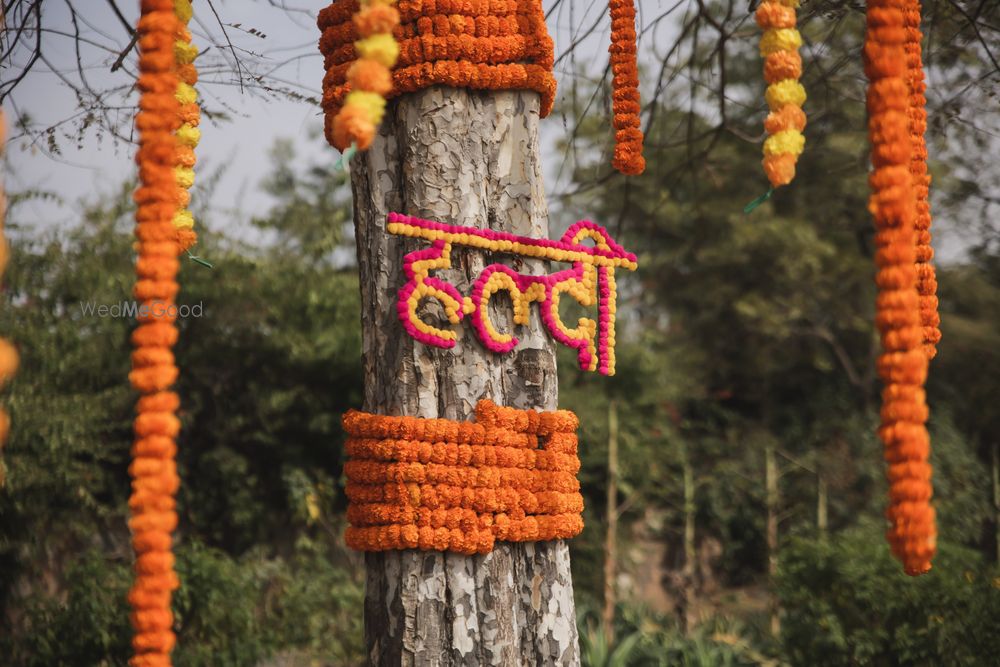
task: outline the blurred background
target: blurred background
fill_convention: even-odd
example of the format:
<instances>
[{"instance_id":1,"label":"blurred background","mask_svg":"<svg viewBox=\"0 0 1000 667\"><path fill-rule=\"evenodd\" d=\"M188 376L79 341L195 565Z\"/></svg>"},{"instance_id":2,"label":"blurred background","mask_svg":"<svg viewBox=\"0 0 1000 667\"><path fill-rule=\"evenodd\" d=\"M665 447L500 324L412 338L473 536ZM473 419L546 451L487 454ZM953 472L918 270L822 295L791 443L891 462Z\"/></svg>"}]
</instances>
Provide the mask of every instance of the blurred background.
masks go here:
<instances>
[{"instance_id":1,"label":"blurred background","mask_svg":"<svg viewBox=\"0 0 1000 667\"><path fill-rule=\"evenodd\" d=\"M560 357L560 404L580 414L586 530L571 544L581 647L586 665L994 665L1000 652L1000 204L1000 66L1000 4L986 0L928 0L924 5L933 204L943 338L928 381L940 547L932 572L915 580L903 575L883 539L886 487L879 440L872 227L867 208L867 143L861 58L864 18L861 3L811 0L800 9L809 126L796 180L747 216L742 207L768 188L759 163L766 104L751 5L707 0L639 0L647 172L627 180L611 170L607 7L578 0L545 1L557 55L558 107L542 130L553 234L577 218L594 218L640 258L639 272L620 276L618 374L611 379L577 371L572 353ZM183 263L180 304L203 304L203 316L183 319L178 349L182 418L177 665L354 665L363 663L363 560L345 549L340 415L361 403L360 322L348 176L320 135L317 3L195 1L195 43L207 49L199 61L205 122L193 199L200 238L197 252L216 266ZM126 523L133 395L127 383L130 320L84 316L81 302L115 304L129 297L132 281L134 54L128 47L137 3L7 1L0 91L10 127L5 163L12 256L0 297L0 332L21 350L21 370L1 398L12 416L0 506L0 662L13 666L124 665L130 655L127 592L132 559ZM606 497L610 469L618 469L617 495Z\"/></svg>"}]
</instances>

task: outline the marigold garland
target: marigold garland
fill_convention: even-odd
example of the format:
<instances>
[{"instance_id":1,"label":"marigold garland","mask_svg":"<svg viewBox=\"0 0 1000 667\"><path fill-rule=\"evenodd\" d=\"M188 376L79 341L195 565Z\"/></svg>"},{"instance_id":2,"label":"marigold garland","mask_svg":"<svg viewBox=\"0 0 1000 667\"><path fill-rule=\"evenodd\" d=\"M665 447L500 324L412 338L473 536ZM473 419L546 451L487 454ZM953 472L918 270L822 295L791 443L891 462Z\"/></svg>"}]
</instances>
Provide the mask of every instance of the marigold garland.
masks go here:
<instances>
[{"instance_id":1,"label":"marigold garland","mask_svg":"<svg viewBox=\"0 0 1000 667\"><path fill-rule=\"evenodd\" d=\"M467 554L492 550L495 541L531 541L569 538L581 532L583 503L576 474L580 468L575 431L579 420L569 411L539 412L502 408L485 399L476 405L476 423L406 417L389 417L350 411L343 417L343 426L349 437L346 448L350 460L343 467L347 478L348 514L347 544L354 549L369 551L400 549L449 550Z\"/></svg>"},{"instance_id":2,"label":"marigold garland","mask_svg":"<svg viewBox=\"0 0 1000 667\"><path fill-rule=\"evenodd\" d=\"M171 550L171 533L177 525L174 496L179 484L175 461L179 398L169 390L178 375L171 349L178 335L168 309L151 305L169 305L177 293L178 245L174 220L178 210L177 147L176 133L181 124L182 105L178 98L177 36L182 28L172 0L143 0L138 26L140 110L135 120L139 136L138 162L140 183L135 193L137 248L135 298L149 307L131 336L134 347L130 382L140 394L134 426L135 437L129 471L132 481L130 530L135 554L135 580L128 597L132 612L134 658L129 663L136 667L168 666L175 641L170 603L172 591L179 586Z\"/></svg>"},{"instance_id":3,"label":"marigold garland","mask_svg":"<svg viewBox=\"0 0 1000 667\"><path fill-rule=\"evenodd\" d=\"M358 0L337 0L319 13L320 50L324 56L323 107L326 113L326 135L329 142L342 151L353 141L361 149L369 145L384 109L384 99L438 84L482 90L528 89L541 94L541 117L548 116L554 103L556 83L551 71L554 63L553 43L547 30L540 0L399 0L395 24L390 28L389 13L382 11L377 20L367 18L367 2L359 6ZM612 23L611 64L614 76L612 98L616 141L613 165L625 174L638 174L644 170L636 48L635 13L633 0L609 0ZM371 58L373 31L379 34L374 53L389 55L391 36L398 47L398 60L390 75L368 63L359 69L356 65ZM365 106L346 112L355 90L375 93L375 97L360 98Z\"/></svg>"},{"instance_id":4,"label":"marigold garland","mask_svg":"<svg viewBox=\"0 0 1000 667\"><path fill-rule=\"evenodd\" d=\"M175 174L177 192L176 196L178 209L173 218L179 248L183 253L197 242L193 215L188 208L190 197L189 191L194 181L195 149L200 139L200 114L195 87L198 75L194 62L199 50L191 43L192 38L187 26L193 14L192 0L174 0L174 11L178 19L178 26L174 48L177 65L178 84L175 96L180 106L179 111L181 123L175 134L176 140Z\"/></svg>"},{"instance_id":5,"label":"marigold garland","mask_svg":"<svg viewBox=\"0 0 1000 667\"><path fill-rule=\"evenodd\" d=\"M931 244L931 212L929 200L929 189L931 178L928 172L925 136L927 121L925 90L926 86L923 68L921 46L922 34L920 30L921 6L920 0L908 0L904 13L907 35L905 45L907 60L907 78L910 91L909 117L910 121L911 154L910 169L916 204L917 281L921 318L924 334L924 349L930 360L936 355L936 345L941 337L935 269L932 261L934 254Z\"/></svg>"},{"instance_id":6,"label":"marigold garland","mask_svg":"<svg viewBox=\"0 0 1000 667\"><path fill-rule=\"evenodd\" d=\"M643 134L640 128L640 94L638 89L637 36L635 28L635 9L633 0L610 0L609 5L611 20L611 44L609 48L613 77L612 107L613 111L613 124L616 131L613 165L620 172L627 175L639 175L646 169L643 154Z\"/></svg>"},{"instance_id":7,"label":"marigold garland","mask_svg":"<svg viewBox=\"0 0 1000 667\"><path fill-rule=\"evenodd\" d=\"M880 332L884 351L878 361L878 372L884 383L880 433L888 466L890 504L886 513L891 525L887 534L894 555L901 561L907 574L918 575L929 570L936 547L935 513L930 501L932 495L929 436L925 424L928 414L923 387L930 358L923 348L925 340L918 290L917 203L911 175L914 141L910 133L920 125L911 125L911 80L906 49L908 34L906 13L914 0L869 0L866 11L865 68L869 82L867 101L873 170L869 178L872 192L869 203L875 226L878 295L876 305L876 324Z\"/></svg>"},{"instance_id":8,"label":"marigold garland","mask_svg":"<svg viewBox=\"0 0 1000 667\"><path fill-rule=\"evenodd\" d=\"M19 358L16 348L6 339L0 338L0 389L8 382L16 372L19 362ZM9 258L9 247L4 234L6 206L6 199L2 179L0 179L0 278L3 274ZM1 454L9 432L10 424L10 419L6 411L0 408L0 454ZM4 113L0 108L0 157L2 157L6 141L6 121ZM0 458L0 488L5 483L5 466ZM0 16L0 24L2 24L2 16Z\"/></svg>"},{"instance_id":9,"label":"marigold garland","mask_svg":"<svg viewBox=\"0 0 1000 667\"><path fill-rule=\"evenodd\" d=\"M806 116L801 108L806 98L805 90L798 80L802 72L802 61L798 51L802 43L801 36L796 27L796 10L800 0L763 0L756 11L757 25L764 30L760 42L760 56L765 58L764 75L767 83L766 98L770 112L764 123L768 138L764 144L763 168L773 188L786 185L793 180L798 157L804 149L805 139L802 132L806 124Z\"/></svg>"},{"instance_id":10,"label":"marigold garland","mask_svg":"<svg viewBox=\"0 0 1000 667\"><path fill-rule=\"evenodd\" d=\"M356 58L347 69L346 78L350 91L344 96L343 105L332 119L332 135L328 126L328 137L339 150L344 151L353 144L360 150L367 149L374 138L375 132L383 117L386 103L385 97L392 89L391 68L395 65L400 53L400 46L391 33L399 24L399 14L393 5L395 0L361 0L361 4L352 21L352 35L361 38L351 44L352 58Z\"/></svg>"}]
</instances>

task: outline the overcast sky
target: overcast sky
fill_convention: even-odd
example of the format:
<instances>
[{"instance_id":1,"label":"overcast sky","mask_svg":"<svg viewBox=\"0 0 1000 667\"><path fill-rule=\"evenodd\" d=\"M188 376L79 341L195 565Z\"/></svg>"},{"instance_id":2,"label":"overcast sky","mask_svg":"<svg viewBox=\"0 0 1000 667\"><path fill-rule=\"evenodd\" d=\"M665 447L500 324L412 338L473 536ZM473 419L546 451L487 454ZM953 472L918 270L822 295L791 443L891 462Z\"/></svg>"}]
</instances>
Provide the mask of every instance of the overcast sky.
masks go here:
<instances>
[{"instance_id":1,"label":"overcast sky","mask_svg":"<svg viewBox=\"0 0 1000 667\"><path fill-rule=\"evenodd\" d=\"M268 151L279 137L293 140L303 161L336 160L339 154L320 137L321 113L317 106L281 96L240 90L230 68L217 65L228 56L220 22L237 50L254 53L258 64L255 73L266 73L281 86L318 98L323 74L315 16L326 0L215 0L218 21L205 0L195 0L194 41L204 51L199 92L208 111L225 111L230 119L214 123L204 118L201 144L196 150L202 175L221 167L223 174L211 201L213 225L226 225L228 231L237 231L251 215L267 210L272 200L258 189L262 178L269 172ZM79 215L80 201L93 200L95 193L110 192L135 173L134 146L88 131L80 144L61 135L66 125L57 129L62 155L52 156L43 141L33 145L25 139L11 141L5 162L7 189L13 192L35 189L57 192L62 202L34 201L19 206L9 221L26 227L19 233L32 234L36 225L55 230L66 227ZM38 63L4 104L9 121L26 112L44 128L79 113L80 104L60 77L80 81L68 3L46 2L42 13L45 27L56 32L45 36L45 61ZM121 87L129 94L109 101L122 106L122 127L128 133L138 95L129 89L132 79L125 71L109 72L130 37L108 2L100 0L75 0L81 12L78 28L82 39L83 76L94 90ZM555 66L560 96L568 94L571 71L597 79L606 68L609 37L606 0L564 0L546 20L559 55L597 22L598 28L573 50L573 61L566 60ZM651 45L667 43L690 4L673 0L637 0L640 28L675 8L657 29L640 35L640 53L651 59ZM939 218L935 238L939 260L960 258L969 241ZM557 182L562 155L548 149L543 160L547 189L550 194L566 184ZM542 124L543 141L551 145L574 121L554 114ZM138 0L118 0L127 21L134 26L138 13ZM25 48L14 56L15 65L23 65L30 53ZM566 216L586 217L587 211L567 211ZM11 69L3 68L0 81L11 79ZM542 0L547 13L557 0ZM251 29L267 34L265 39L251 33ZM134 52L126 65L134 67Z\"/></svg>"},{"instance_id":2,"label":"overcast sky","mask_svg":"<svg viewBox=\"0 0 1000 667\"><path fill-rule=\"evenodd\" d=\"M322 120L319 109L309 103L290 101L280 96L240 91L230 72L203 72L199 90L208 109L227 111L231 119L217 123L203 121L202 139L197 151L201 173L223 165L225 169L212 203L214 210L236 212L226 216L213 216L213 223L231 225L268 206L271 199L259 190L259 183L268 170L268 150L278 138L292 138L304 159L336 160L338 155L318 134ZM78 215L80 201L110 190L134 174L134 146L88 132L81 144L61 136L66 125L57 130L62 154L54 157L43 142L15 141L8 147L7 174L8 190L42 189L56 192L63 203L38 201L24 204L11 221L48 227L63 226ZM305 11L286 11L261 0L216 0L215 4L235 46L262 55L264 67L290 87L319 98L323 73L314 15L326 2L291 0L285 5ZM66 37L47 35L45 45L46 62L39 62L4 105L9 120L24 112L44 126L55 125L78 111L78 101L53 68L78 81L70 12L64 3L44 3L43 25L67 33ZM132 81L126 72L109 72L118 52L128 43L128 35L106 1L91 0L75 3L85 11L79 28L83 37L108 48L84 47L84 75L93 89L127 85ZM563 2L547 20L558 53L597 20L602 27L574 51L575 62L587 72L602 73L607 62L608 31L605 2ZM206 2L195 0L194 42L202 48L214 42L217 59L224 44L220 27ZM640 11L661 14L668 0L642 0ZM552 141L563 128L554 116L542 125L547 139ZM138 14L138 2L123 1L118 3L133 26ZM550 190L558 170L558 160L546 160L545 169ZM568 62L556 67L561 92L567 91ZM138 94L133 91L124 103L135 105ZM265 33L266 40L249 33L249 27ZM20 65L28 55L26 50L14 59ZM555 0L545 0L546 11ZM9 68L0 79L9 80Z\"/></svg>"}]
</instances>

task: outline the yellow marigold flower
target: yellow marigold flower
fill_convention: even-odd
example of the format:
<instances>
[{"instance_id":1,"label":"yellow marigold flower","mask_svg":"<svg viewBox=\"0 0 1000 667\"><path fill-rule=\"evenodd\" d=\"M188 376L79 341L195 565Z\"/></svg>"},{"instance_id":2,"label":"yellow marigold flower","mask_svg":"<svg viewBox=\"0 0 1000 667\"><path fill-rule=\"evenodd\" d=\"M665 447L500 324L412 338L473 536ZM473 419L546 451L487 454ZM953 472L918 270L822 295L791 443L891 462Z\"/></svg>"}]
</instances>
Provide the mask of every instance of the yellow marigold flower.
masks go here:
<instances>
[{"instance_id":1,"label":"yellow marigold flower","mask_svg":"<svg viewBox=\"0 0 1000 667\"><path fill-rule=\"evenodd\" d=\"M180 40L178 40L174 46L175 56L180 64L189 64L194 61L198 54L198 48L190 43Z\"/></svg>"},{"instance_id":2,"label":"yellow marigold flower","mask_svg":"<svg viewBox=\"0 0 1000 667\"><path fill-rule=\"evenodd\" d=\"M364 109L372 123L377 126L381 121L385 111L386 101L380 94L364 91L352 91L345 97L345 105L351 105Z\"/></svg>"},{"instance_id":3,"label":"yellow marigold flower","mask_svg":"<svg viewBox=\"0 0 1000 667\"><path fill-rule=\"evenodd\" d=\"M391 34L387 33L380 33L355 42L355 47L359 57L372 59L387 67L392 67L396 62L399 52L399 45Z\"/></svg>"},{"instance_id":4,"label":"yellow marigold flower","mask_svg":"<svg viewBox=\"0 0 1000 667\"><path fill-rule=\"evenodd\" d=\"M191 188L194 182L195 173L193 169L182 167L174 167L174 174L177 185L185 189Z\"/></svg>"},{"instance_id":5,"label":"yellow marigold flower","mask_svg":"<svg viewBox=\"0 0 1000 667\"><path fill-rule=\"evenodd\" d=\"M197 93L193 87L185 83L179 83L174 97L182 104L190 104L195 102L197 98Z\"/></svg>"},{"instance_id":6,"label":"yellow marigold flower","mask_svg":"<svg viewBox=\"0 0 1000 667\"><path fill-rule=\"evenodd\" d=\"M771 85L767 88L765 96L769 109L776 110L784 106L790 104L801 107L804 103L806 99L806 93L804 88L797 80L787 79Z\"/></svg>"},{"instance_id":7,"label":"yellow marigold flower","mask_svg":"<svg viewBox=\"0 0 1000 667\"><path fill-rule=\"evenodd\" d=\"M788 154L800 155L804 148L805 139L802 133L793 129L779 132L771 136L765 141L763 150L765 156L773 155Z\"/></svg>"},{"instance_id":8,"label":"yellow marigold flower","mask_svg":"<svg viewBox=\"0 0 1000 667\"><path fill-rule=\"evenodd\" d=\"M193 15L193 9L191 0L174 0L174 11L178 18L185 24L189 22Z\"/></svg>"},{"instance_id":9,"label":"yellow marigold flower","mask_svg":"<svg viewBox=\"0 0 1000 667\"><path fill-rule=\"evenodd\" d=\"M801 36L797 29L791 28L784 28L782 29L768 30L763 35L760 42L760 55L763 57L779 51L793 51L798 49L802 44Z\"/></svg>"},{"instance_id":10,"label":"yellow marigold flower","mask_svg":"<svg viewBox=\"0 0 1000 667\"><path fill-rule=\"evenodd\" d=\"M178 229L192 229L194 226L194 221L192 213L186 209L178 211L173 218L172 222L174 227Z\"/></svg>"},{"instance_id":11,"label":"yellow marigold flower","mask_svg":"<svg viewBox=\"0 0 1000 667\"><path fill-rule=\"evenodd\" d=\"M194 147L200 142L200 131L199 129L188 124L184 124L177 130L176 135L179 142L183 145Z\"/></svg>"}]
</instances>

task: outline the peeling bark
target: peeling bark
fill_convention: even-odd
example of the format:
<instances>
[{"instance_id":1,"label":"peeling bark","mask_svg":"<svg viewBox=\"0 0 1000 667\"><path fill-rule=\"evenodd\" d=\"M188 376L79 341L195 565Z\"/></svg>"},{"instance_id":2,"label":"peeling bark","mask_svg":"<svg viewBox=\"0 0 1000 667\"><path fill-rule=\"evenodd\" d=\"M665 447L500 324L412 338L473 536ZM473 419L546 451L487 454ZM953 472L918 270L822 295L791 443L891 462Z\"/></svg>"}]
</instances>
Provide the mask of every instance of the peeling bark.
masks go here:
<instances>
[{"instance_id":1,"label":"peeling bark","mask_svg":"<svg viewBox=\"0 0 1000 667\"><path fill-rule=\"evenodd\" d=\"M353 159L352 174L361 291L366 411L384 414L468 420L478 399L489 398L504 406L550 410L557 408L557 381L554 349L534 308L529 327L518 327L519 346L512 354L499 356L483 348L466 322L457 326L458 344L450 351L422 345L408 337L397 319L396 294L403 282L402 255L427 243L386 234L385 219L390 210L449 223L548 238L548 221L539 158L539 97L526 91L482 92L435 87L392 101L373 147ZM579 653L568 547L562 540L527 544L499 543L490 554L469 557L451 553L407 551L368 554L365 623L369 662L376 665L579 665ZM454 248L452 270L436 272L466 294L485 265L501 260L520 272L545 273L545 262ZM511 330L510 300L500 293L491 300L491 314L499 330ZM426 320L446 323L438 303L425 304Z\"/></svg>"}]
</instances>

